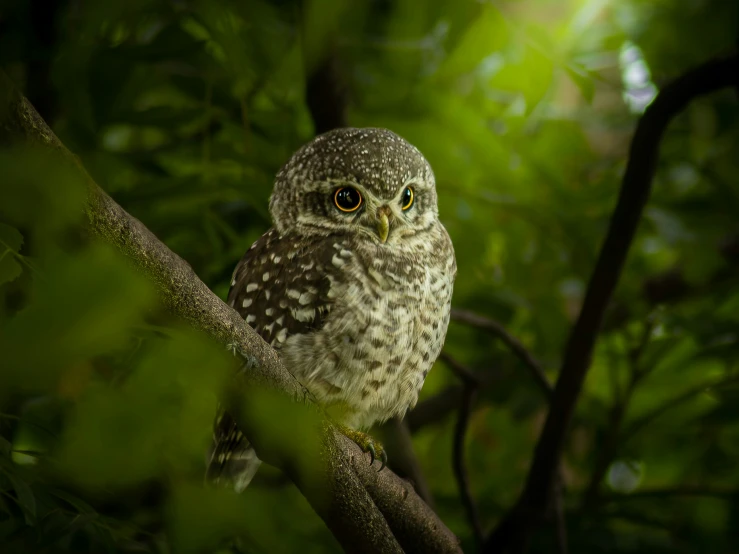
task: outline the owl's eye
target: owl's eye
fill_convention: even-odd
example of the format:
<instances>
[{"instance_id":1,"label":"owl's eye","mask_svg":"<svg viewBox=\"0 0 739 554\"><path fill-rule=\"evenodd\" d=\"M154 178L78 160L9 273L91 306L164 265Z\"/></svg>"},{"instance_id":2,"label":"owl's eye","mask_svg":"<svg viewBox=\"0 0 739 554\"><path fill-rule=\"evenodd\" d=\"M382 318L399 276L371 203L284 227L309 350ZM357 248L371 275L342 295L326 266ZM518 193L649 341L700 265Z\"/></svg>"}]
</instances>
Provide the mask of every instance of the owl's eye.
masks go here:
<instances>
[{"instance_id":1,"label":"owl's eye","mask_svg":"<svg viewBox=\"0 0 739 554\"><path fill-rule=\"evenodd\" d=\"M359 191L351 187L342 187L335 192L334 201L338 209L344 212L354 212L362 205L362 197Z\"/></svg>"},{"instance_id":2,"label":"owl's eye","mask_svg":"<svg viewBox=\"0 0 739 554\"><path fill-rule=\"evenodd\" d=\"M413 205L414 199L414 193L413 189L409 186L410 187L406 187L402 194L401 199L402 210L407 210Z\"/></svg>"}]
</instances>

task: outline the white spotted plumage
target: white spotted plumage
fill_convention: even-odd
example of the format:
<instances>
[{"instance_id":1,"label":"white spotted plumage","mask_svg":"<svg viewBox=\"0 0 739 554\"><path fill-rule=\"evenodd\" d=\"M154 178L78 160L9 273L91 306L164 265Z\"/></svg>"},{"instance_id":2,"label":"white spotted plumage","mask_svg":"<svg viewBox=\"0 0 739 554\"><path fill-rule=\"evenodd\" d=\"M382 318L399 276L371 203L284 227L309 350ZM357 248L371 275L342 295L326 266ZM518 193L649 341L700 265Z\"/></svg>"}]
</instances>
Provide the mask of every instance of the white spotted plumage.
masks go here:
<instances>
[{"instance_id":1,"label":"white spotted plumage","mask_svg":"<svg viewBox=\"0 0 739 554\"><path fill-rule=\"evenodd\" d=\"M450 238L439 220L433 172L416 148L389 131L378 129L342 129L322 135L298 151L278 174L270 207L275 225L247 251L234 273L228 301L262 337L278 351L286 366L344 425L366 429L375 422L402 415L415 404L427 374L441 350L447 327L456 266ZM227 413L217 423L209 474L213 479L231 482L240 490L247 485L259 462ZM333 205L334 192L343 185L350 185L362 193L363 209L347 216ZM378 238L375 226L380 209L391 215L386 243ZM408 211L402 209L398 198L406 186L414 186L415 205Z\"/></svg>"}]
</instances>

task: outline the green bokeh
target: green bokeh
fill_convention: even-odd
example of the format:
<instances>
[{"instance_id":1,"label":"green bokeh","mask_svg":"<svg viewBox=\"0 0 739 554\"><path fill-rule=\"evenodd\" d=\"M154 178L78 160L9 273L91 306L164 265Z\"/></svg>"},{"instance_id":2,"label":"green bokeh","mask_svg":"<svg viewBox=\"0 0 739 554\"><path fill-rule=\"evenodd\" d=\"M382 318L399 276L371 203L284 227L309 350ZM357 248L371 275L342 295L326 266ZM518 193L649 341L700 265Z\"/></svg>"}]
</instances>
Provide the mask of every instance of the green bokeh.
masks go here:
<instances>
[{"instance_id":1,"label":"green bokeh","mask_svg":"<svg viewBox=\"0 0 739 554\"><path fill-rule=\"evenodd\" d=\"M614 206L643 94L651 95L688 68L735 48L739 34L739 3L721 0L360 1L152 1L64 2L44 13L51 26L23 0L0 3L0 64L103 189L190 264L210 288L225 298L233 268L246 249L271 225L267 207L274 174L294 150L314 136L314 124L305 97L306 80L327 55L334 56L347 100L347 118L350 125L388 127L418 146L435 168L441 217L454 242L459 269L453 304L499 320L532 351L553 381ZM204 463L216 401L233 362L225 350L183 329L159 309L152 286L107 248L96 243L81 229L85 186L74 169L42 150L3 144L0 154L0 550L10 552L253 552L338 551L337 544L296 488L279 471L265 466L242 497L202 486ZM737 262L739 258L739 117L735 90L694 101L671 125L664 139L653 193L601 333L566 448L564 466L570 552L733 552L739 549L739 419ZM486 531L493 528L521 491L547 406L527 371L503 345L482 332L451 322L446 350L474 370L503 376L481 391L469 424L466 455L471 487ZM450 463L455 411L413 434L414 447L440 516L460 538L466 552L475 548ZM611 435L617 438L607 464L617 477L604 479L600 504L583 507L582 499ZM441 361L428 377L421 402L458 383ZM258 397L249 405L269 422L293 416L269 397ZM287 438L313 454L314 422L304 421ZM546 524L532 542L534 552L553 552L554 529ZM610 486L632 478L636 487L627 491ZM624 406L614 436L614 405Z\"/></svg>"}]
</instances>

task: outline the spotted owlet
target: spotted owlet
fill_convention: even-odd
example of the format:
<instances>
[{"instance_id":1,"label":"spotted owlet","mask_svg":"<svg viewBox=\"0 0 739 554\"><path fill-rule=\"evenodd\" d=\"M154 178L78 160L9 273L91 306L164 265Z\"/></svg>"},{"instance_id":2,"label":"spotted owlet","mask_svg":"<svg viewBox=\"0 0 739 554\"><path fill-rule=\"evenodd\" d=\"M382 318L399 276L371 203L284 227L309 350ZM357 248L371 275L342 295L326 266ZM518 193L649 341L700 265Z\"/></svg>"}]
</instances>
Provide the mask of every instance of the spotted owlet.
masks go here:
<instances>
[{"instance_id":1,"label":"spotted owlet","mask_svg":"<svg viewBox=\"0 0 739 554\"><path fill-rule=\"evenodd\" d=\"M319 136L296 152L277 175L269 207L275 226L253 244L234 270L228 302L278 352L286 366L325 408L339 408L341 425L361 430L394 416L401 416L415 404L426 376L440 352L446 334L456 265L451 240L439 219L434 175L427 161L415 147L389 130L342 128ZM232 484L238 491L246 487L260 464L247 439L226 412L217 420L208 473L213 481Z\"/></svg>"}]
</instances>

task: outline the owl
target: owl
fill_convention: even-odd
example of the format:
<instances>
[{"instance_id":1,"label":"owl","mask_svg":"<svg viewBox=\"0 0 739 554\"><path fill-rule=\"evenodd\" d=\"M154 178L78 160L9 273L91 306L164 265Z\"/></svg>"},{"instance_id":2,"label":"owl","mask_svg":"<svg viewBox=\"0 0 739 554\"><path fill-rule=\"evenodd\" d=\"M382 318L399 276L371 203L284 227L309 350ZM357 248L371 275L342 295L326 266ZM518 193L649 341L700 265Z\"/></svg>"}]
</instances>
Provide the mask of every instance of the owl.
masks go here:
<instances>
[{"instance_id":1,"label":"owl","mask_svg":"<svg viewBox=\"0 0 739 554\"><path fill-rule=\"evenodd\" d=\"M402 416L415 404L428 373L441 350L447 330L456 266L452 241L439 219L434 174L420 151L390 130L375 128L342 128L322 134L298 150L277 174L269 206L274 225L252 245L234 270L228 302L258 334L276 350L286 366L346 430L364 430L391 417ZM249 442L226 412L217 417L208 470L210 480L244 490L261 464ZM364 443L352 436L366 450L374 450L372 442Z\"/></svg>"}]
</instances>

